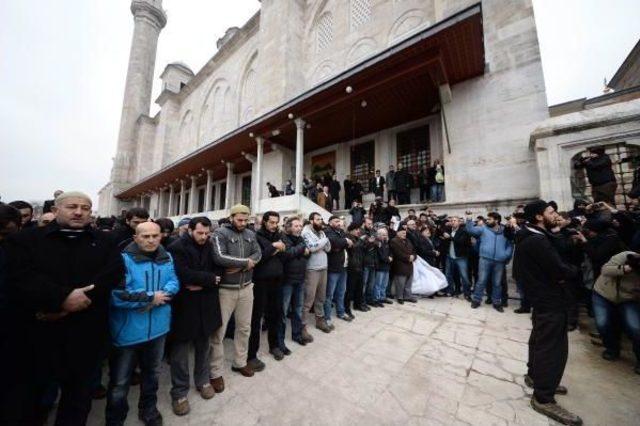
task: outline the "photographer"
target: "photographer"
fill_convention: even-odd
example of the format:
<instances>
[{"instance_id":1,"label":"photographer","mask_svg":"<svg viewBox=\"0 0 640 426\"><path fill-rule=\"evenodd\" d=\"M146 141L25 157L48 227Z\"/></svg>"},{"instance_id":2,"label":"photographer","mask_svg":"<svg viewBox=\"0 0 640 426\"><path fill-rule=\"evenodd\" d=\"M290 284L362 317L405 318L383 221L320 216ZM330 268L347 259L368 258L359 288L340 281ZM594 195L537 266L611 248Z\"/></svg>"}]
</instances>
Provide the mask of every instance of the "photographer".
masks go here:
<instances>
[{"instance_id":1,"label":"photographer","mask_svg":"<svg viewBox=\"0 0 640 426\"><path fill-rule=\"evenodd\" d=\"M595 315L596 325L601 336L605 349L601 356L606 360L613 361L619 358L620 350L620 331L623 326L632 341L633 349L636 359L635 373L640 375L640 254L630 251L624 251L613 256L608 262L603 265L601 274L594 285L593 298L593 307Z\"/></svg>"},{"instance_id":2,"label":"photographer","mask_svg":"<svg viewBox=\"0 0 640 426\"><path fill-rule=\"evenodd\" d=\"M389 219L388 214L387 216L387 211L383 204L382 198L381 196L377 196L374 204L372 204L369 210L369 215L372 219L374 224L377 223L388 223Z\"/></svg>"},{"instance_id":3,"label":"photographer","mask_svg":"<svg viewBox=\"0 0 640 426\"><path fill-rule=\"evenodd\" d=\"M605 152L605 147L593 147L588 149L588 153L583 154L580 160L575 164L574 168L579 169L583 168L586 169L587 177L589 182L592 186L592 196L595 202L605 201L615 205L615 194L617 187L617 182L612 169L612 163L609 157Z\"/></svg>"}]
</instances>

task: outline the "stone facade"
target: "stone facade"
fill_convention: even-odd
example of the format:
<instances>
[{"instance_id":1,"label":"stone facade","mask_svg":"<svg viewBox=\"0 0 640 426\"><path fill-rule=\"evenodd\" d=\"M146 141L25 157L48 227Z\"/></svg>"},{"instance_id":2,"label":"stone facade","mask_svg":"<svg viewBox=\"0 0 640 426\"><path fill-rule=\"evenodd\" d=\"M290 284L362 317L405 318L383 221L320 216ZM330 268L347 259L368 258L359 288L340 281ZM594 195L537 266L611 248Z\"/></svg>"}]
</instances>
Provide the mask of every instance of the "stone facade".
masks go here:
<instances>
[{"instance_id":1,"label":"stone facade","mask_svg":"<svg viewBox=\"0 0 640 426\"><path fill-rule=\"evenodd\" d=\"M153 62L149 57L154 52L161 22L150 23L137 16L134 5L143 3L159 17L161 12L161 0L133 0L135 26L118 147L111 180L100 193L99 214L113 214L129 204L112 199L120 190L159 170L374 54L476 3L470 0L264 0L259 11L241 28L231 28L219 42L219 50L195 76L184 64L169 64L163 75L163 91L157 101L162 110L154 117L149 117L150 78L153 74ZM448 131L448 144L443 130L441 113L392 129L322 149L338 151L337 175L341 182L349 171L349 145L368 140L375 140L375 166L385 172L396 159L395 136L397 131L428 122L432 159L441 158L447 171L446 196L449 203L471 202L492 205L538 196L538 175L534 154L529 148L529 135L539 122L548 117L542 69L531 0L483 0L482 5L486 67L486 74L451 87L451 101L444 105ZM283 148L264 154L262 185L268 181L281 188L285 180L295 178L295 153ZM165 212L168 203L166 193L161 206L155 193L149 200L149 208ZM241 179L236 179L231 200L240 201ZM309 171L311 157L314 153L305 153L305 171ZM256 198L265 196L264 187Z\"/></svg>"}]
</instances>

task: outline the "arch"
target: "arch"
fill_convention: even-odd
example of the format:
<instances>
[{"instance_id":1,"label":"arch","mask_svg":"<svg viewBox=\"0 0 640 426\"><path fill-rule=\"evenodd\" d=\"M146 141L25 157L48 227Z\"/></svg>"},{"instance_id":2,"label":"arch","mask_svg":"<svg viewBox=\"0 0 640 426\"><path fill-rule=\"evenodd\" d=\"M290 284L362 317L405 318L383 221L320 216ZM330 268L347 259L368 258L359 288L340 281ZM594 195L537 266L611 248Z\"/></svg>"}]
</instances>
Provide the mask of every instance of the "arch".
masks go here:
<instances>
[{"instance_id":1,"label":"arch","mask_svg":"<svg viewBox=\"0 0 640 426\"><path fill-rule=\"evenodd\" d=\"M238 124L243 124L251 120L255 113L255 106L257 78L256 66L257 60L257 52L254 52L251 56L243 71L240 89L238 107Z\"/></svg>"},{"instance_id":2,"label":"arch","mask_svg":"<svg viewBox=\"0 0 640 426\"><path fill-rule=\"evenodd\" d=\"M183 116L182 120L180 121L179 136L179 141L180 151L186 152L192 148L192 146L197 145L197 141L194 145L193 135L193 128L192 124L193 120L193 114L191 110L187 110Z\"/></svg>"},{"instance_id":3,"label":"arch","mask_svg":"<svg viewBox=\"0 0 640 426\"><path fill-rule=\"evenodd\" d=\"M330 60L325 60L318 65L315 69L311 76L311 83L314 85L327 79L335 74L337 69L337 64Z\"/></svg>"},{"instance_id":4,"label":"arch","mask_svg":"<svg viewBox=\"0 0 640 426\"><path fill-rule=\"evenodd\" d=\"M205 96L201 109L198 126L198 145L204 144L206 140L218 136L220 130L224 125L223 121L227 118L220 113L224 111L225 94L226 90L230 88L228 81L224 78L217 78L211 84Z\"/></svg>"},{"instance_id":5,"label":"arch","mask_svg":"<svg viewBox=\"0 0 640 426\"><path fill-rule=\"evenodd\" d=\"M388 44L391 45L408 35L415 30L425 22L425 15L423 11L418 9L410 9L398 17L394 22L389 32L388 39Z\"/></svg>"},{"instance_id":6,"label":"arch","mask_svg":"<svg viewBox=\"0 0 640 426\"><path fill-rule=\"evenodd\" d=\"M376 52L377 48L377 43L374 38L367 37L359 40L352 46L347 55L347 64L353 64L358 62L362 59Z\"/></svg>"}]
</instances>

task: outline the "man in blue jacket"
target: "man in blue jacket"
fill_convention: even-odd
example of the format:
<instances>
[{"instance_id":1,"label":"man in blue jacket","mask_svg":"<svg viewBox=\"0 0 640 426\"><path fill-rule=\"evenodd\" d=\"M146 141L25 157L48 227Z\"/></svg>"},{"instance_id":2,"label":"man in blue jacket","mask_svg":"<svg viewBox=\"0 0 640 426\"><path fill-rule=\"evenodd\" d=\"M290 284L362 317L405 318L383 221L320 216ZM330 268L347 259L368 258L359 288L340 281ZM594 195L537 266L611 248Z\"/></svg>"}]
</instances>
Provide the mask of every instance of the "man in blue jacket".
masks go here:
<instances>
[{"instance_id":1,"label":"man in blue jacket","mask_svg":"<svg viewBox=\"0 0 640 426\"><path fill-rule=\"evenodd\" d=\"M146 222L138 225L135 230L134 241L127 246L122 254L126 270L125 282L111 292L110 327L114 347L110 368L110 380L107 398L106 425L123 425L127 416L128 408L127 398L131 374L137 360L140 364L142 376L138 416L146 425L162 425L162 417L157 408L157 397L159 369L164 350L165 338L170 329L171 309L168 303L180 288L171 255L159 244L162 236L160 226L151 222Z\"/></svg>"},{"instance_id":2,"label":"man in blue jacket","mask_svg":"<svg viewBox=\"0 0 640 426\"><path fill-rule=\"evenodd\" d=\"M504 228L501 224L501 215L495 211L488 214L484 226L477 226L473 223L470 212L466 212L466 231L473 236L479 239L479 268L478 277L472 298L471 307L475 309L479 307L484 291L489 279L491 279L493 285L491 299L493 303L493 307L499 312L503 312L501 297L501 284L505 266L509 261L513 252L513 244L505 237Z\"/></svg>"}]
</instances>

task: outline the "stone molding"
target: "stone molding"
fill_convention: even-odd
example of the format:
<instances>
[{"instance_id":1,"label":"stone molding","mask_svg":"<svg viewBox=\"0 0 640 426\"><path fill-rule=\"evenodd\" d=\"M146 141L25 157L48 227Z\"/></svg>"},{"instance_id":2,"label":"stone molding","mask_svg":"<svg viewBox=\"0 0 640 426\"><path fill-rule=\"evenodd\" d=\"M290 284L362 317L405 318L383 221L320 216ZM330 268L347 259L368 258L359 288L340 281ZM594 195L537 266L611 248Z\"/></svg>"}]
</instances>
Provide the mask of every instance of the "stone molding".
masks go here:
<instances>
[{"instance_id":1,"label":"stone molding","mask_svg":"<svg viewBox=\"0 0 640 426\"><path fill-rule=\"evenodd\" d=\"M165 12L161 9L154 6L145 1L141 0L133 0L131 4L131 11L135 18L140 18L147 19L160 30L166 25L167 21L167 16Z\"/></svg>"}]
</instances>

